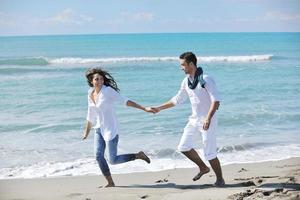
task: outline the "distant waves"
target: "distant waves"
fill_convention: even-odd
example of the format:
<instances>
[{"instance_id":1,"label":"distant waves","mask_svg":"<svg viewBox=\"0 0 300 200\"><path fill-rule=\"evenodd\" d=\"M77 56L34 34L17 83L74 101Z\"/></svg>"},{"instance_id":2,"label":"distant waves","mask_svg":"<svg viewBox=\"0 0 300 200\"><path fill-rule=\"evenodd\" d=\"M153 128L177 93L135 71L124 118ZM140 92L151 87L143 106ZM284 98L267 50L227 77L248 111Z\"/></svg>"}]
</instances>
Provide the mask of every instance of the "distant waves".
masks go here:
<instances>
[{"instance_id":1,"label":"distant waves","mask_svg":"<svg viewBox=\"0 0 300 200\"><path fill-rule=\"evenodd\" d=\"M178 61L178 57L122 57L100 58L92 58L70 57L55 58L39 57L27 57L25 58L14 58L0 59L0 65L19 65L23 66L48 65L54 64L55 65L66 65L87 64L108 63L131 62L149 62L162 61L160 62L169 61ZM230 56L208 56L198 57L198 62L245 62L266 61L271 60L274 56L270 54L266 54L264 55L248 55L240 56L236 55Z\"/></svg>"}]
</instances>

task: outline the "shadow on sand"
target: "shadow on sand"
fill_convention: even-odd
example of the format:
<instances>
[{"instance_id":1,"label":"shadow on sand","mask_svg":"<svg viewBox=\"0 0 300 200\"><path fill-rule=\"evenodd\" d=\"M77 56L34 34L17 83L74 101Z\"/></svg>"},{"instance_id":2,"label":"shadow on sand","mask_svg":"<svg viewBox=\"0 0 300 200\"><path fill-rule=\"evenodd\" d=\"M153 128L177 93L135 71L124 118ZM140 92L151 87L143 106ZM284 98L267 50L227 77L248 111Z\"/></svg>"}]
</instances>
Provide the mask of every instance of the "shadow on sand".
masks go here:
<instances>
[{"instance_id":1,"label":"shadow on sand","mask_svg":"<svg viewBox=\"0 0 300 200\"><path fill-rule=\"evenodd\" d=\"M117 186L115 187L124 188L154 188L152 189L159 188L171 188L184 190L187 189L202 189L215 188L217 187L211 184L193 185L178 185L174 183L165 183L163 184L143 185L139 185L121 186ZM286 183L267 183L265 184L258 185L255 187L260 188L283 188L295 190L300 190L300 184L294 183L284 184ZM243 183L238 183L234 184L227 184L223 187L219 187L222 188L226 188L249 187Z\"/></svg>"}]
</instances>

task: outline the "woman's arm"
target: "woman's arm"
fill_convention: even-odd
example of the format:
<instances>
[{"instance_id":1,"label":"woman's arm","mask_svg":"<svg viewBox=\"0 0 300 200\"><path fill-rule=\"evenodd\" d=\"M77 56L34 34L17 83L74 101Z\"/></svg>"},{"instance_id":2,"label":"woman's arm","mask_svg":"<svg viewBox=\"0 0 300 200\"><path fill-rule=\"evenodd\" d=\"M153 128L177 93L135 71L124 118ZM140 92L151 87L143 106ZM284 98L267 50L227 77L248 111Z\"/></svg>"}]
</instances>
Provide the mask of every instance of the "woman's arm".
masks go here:
<instances>
[{"instance_id":1,"label":"woman's arm","mask_svg":"<svg viewBox=\"0 0 300 200\"><path fill-rule=\"evenodd\" d=\"M92 123L88 121L87 120L86 125L83 135L82 140L83 138L83 140L87 138L92 127Z\"/></svg>"},{"instance_id":2,"label":"woman's arm","mask_svg":"<svg viewBox=\"0 0 300 200\"><path fill-rule=\"evenodd\" d=\"M146 108L130 100L128 100L126 104L127 106L136 108L144 111L147 112L155 113L152 108L146 107Z\"/></svg>"}]
</instances>

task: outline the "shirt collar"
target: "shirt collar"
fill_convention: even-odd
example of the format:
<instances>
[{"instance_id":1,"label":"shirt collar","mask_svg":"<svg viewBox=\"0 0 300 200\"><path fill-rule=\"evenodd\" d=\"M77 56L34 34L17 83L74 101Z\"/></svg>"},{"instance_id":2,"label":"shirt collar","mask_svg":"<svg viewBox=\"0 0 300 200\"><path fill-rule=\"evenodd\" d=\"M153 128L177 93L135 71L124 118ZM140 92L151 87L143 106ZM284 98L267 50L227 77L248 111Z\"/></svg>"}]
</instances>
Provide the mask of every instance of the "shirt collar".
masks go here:
<instances>
[{"instance_id":1,"label":"shirt collar","mask_svg":"<svg viewBox=\"0 0 300 200\"><path fill-rule=\"evenodd\" d=\"M88 91L88 95L92 95L90 94L94 91L94 87L91 87ZM103 85L100 91L100 92L108 86Z\"/></svg>"}]
</instances>

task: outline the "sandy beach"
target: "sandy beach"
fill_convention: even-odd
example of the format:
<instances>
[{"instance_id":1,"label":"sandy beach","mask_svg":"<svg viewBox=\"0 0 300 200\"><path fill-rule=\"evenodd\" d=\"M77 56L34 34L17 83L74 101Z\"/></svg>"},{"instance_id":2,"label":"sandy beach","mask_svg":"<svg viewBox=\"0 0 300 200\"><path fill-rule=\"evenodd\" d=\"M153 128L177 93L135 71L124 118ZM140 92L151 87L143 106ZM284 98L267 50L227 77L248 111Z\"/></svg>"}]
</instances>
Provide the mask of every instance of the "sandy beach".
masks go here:
<instances>
[{"instance_id":1,"label":"sandy beach","mask_svg":"<svg viewBox=\"0 0 300 200\"><path fill-rule=\"evenodd\" d=\"M258 200L300 200L300 0L266 0L256 1L246 0L224 1L217 0L203 1L188 0L182 1L99 1L69 0L64 1L10 0L0 0L0 124L0 200ZM205 174L198 181L199 165ZM205 168L196 153L210 169ZM105 188L108 183L113 187Z\"/></svg>"},{"instance_id":2,"label":"sandy beach","mask_svg":"<svg viewBox=\"0 0 300 200\"><path fill-rule=\"evenodd\" d=\"M192 182L192 178L197 172L197 168L187 169L178 169L156 172L152 172L125 174L114 175L115 182L118 187L110 188L98 188L106 183L103 176L89 176L67 177L29 179L12 179L0 180L0 200L50 199L53 200L64 199L93 200L97 199L120 200L144 199L151 200L161 200L184 199L188 200L205 199L300 199L300 157L279 161L273 161L258 163L236 164L228 165L223 167L223 171L226 182L226 186L222 188L217 188L213 186L215 179L214 173L212 171L196 182Z\"/></svg>"}]
</instances>

